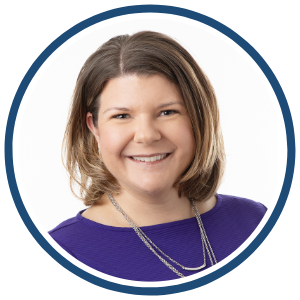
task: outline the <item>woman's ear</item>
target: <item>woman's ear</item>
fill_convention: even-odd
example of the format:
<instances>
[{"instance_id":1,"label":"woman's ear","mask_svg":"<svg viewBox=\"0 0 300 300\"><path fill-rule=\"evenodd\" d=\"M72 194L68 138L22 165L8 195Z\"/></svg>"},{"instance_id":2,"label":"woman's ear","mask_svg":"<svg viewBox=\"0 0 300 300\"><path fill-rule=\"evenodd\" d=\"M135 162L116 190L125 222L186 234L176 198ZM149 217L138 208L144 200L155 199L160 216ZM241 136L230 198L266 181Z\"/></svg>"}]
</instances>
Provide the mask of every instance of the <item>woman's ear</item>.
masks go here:
<instances>
[{"instance_id":1,"label":"woman's ear","mask_svg":"<svg viewBox=\"0 0 300 300\"><path fill-rule=\"evenodd\" d=\"M86 120L87 126L91 132L92 132L96 139L98 143L99 146L99 132L98 128L94 126L93 117L91 113L89 111L86 116Z\"/></svg>"}]
</instances>

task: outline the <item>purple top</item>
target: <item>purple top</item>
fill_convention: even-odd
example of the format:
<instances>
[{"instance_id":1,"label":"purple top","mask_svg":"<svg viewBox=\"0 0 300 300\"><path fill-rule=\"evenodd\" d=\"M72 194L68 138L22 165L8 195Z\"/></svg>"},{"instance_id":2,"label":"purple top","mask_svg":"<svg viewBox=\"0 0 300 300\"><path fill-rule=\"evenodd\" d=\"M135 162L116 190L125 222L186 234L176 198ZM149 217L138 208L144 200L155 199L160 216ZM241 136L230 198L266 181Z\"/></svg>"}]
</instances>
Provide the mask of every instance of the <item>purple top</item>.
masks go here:
<instances>
[{"instance_id":1,"label":"purple top","mask_svg":"<svg viewBox=\"0 0 300 300\"><path fill-rule=\"evenodd\" d=\"M92 221L81 216L81 211L73 218L66 220L49 232L53 239L70 254L83 263L101 272L120 278L139 281L160 281L180 278L156 257L139 238L132 228L114 227L105 225ZM251 234L261 221L267 209L264 205L247 199L231 196L217 194L217 204L209 211L201 215L202 221L217 261L221 261L238 248ZM188 219L150 226L141 227L144 232L157 246L174 260L187 267L197 267L203 264L203 258L202 245L199 228L196 217ZM200 271L185 271L175 264L171 263L175 268L185 276L190 275ZM206 253L206 266L203 270L211 266L209 258Z\"/></svg>"}]
</instances>

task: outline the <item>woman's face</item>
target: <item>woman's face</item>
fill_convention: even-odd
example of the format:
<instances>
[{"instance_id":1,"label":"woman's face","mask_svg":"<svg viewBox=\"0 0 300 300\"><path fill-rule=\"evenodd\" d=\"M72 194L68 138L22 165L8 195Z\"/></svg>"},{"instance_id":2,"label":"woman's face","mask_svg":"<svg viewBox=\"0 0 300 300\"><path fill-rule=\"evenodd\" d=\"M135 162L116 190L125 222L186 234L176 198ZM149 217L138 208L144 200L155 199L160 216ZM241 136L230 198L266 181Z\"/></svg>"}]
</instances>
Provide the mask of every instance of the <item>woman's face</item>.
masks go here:
<instances>
[{"instance_id":1,"label":"woman's face","mask_svg":"<svg viewBox=\"0 0 300 300\"><path fill-rule=\"evenodd\" d=\"M191 123L179 88L164 77L159 75L145 76L130 75L113 79L108 82L100 96L100 106L97 129L93 124L90 112L87 116L87 123L97 139L103 161L107 168L118 181L122 188L128 191L154 195L172 188L175 181L189 166L194 156L195 144Z\"/></svg>"}]
</instances>

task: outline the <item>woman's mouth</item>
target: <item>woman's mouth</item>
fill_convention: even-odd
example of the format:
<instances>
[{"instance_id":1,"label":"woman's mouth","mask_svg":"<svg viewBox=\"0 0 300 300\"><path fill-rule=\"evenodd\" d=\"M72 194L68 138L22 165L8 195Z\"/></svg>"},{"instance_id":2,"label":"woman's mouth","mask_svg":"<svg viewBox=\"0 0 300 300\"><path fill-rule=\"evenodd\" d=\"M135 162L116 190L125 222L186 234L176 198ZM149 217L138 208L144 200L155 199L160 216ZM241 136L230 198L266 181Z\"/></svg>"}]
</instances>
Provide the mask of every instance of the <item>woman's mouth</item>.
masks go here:
<instances>
[{"instance_id":1,"label":"woman's mouth","mask_svg":"<svg viewBox=\"0 0 300 300\"><path fill-rule=\"evenodd\" d=\"M170 153L166 153L164 154L148 156L131 156L130 158L135 161L140 162L147 162L145 163L157 162L163 160L170 155Z\"/></svg>"}]
</instances>

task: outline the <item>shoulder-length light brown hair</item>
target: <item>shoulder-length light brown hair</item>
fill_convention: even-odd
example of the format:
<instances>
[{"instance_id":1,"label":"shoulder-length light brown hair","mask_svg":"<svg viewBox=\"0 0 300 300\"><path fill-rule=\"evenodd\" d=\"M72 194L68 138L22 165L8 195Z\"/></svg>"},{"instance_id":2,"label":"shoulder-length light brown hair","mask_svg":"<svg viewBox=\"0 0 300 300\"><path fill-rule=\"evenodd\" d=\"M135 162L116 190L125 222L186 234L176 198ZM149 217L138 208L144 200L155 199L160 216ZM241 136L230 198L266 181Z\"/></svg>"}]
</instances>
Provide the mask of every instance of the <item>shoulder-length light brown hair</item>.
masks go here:
<instances>
[{"instance_id":1,"label":"shoulder-length light brown hair","mask_svg":"<svg viewBox=\"0 0 300 300\"><path fill-rule=\"evenodd\" d=\"M223 140L220 125L219 112L216 97L212 86L204 73L193 58L181 45L171 38L163 34L149 31L145 31L130 35L120 35L109 40L87 59L79 74L74 92L63 143L63 158L65 166L70 175L70 184L72 192L79 198L84 200L85 205L91 205L99 201L105 192L113 194L119 192L120 187L117 181L108 170L103 162L99 157L98 146L95 138L86 125L86 116L88 112L92 113L94 125L97 126L98 114L100 103L100 95L106 83L111 79L125 75L149 76L156 74L162 75L179 86L191 121L196 145L194 159L190 165L175 184L178 190L179 196L183 195L196 200L204 201L214 195L220 183L223 174L225 163ZM77 195L74 188L78 184L81 189Z\"/></svg>"}]
</instances>

